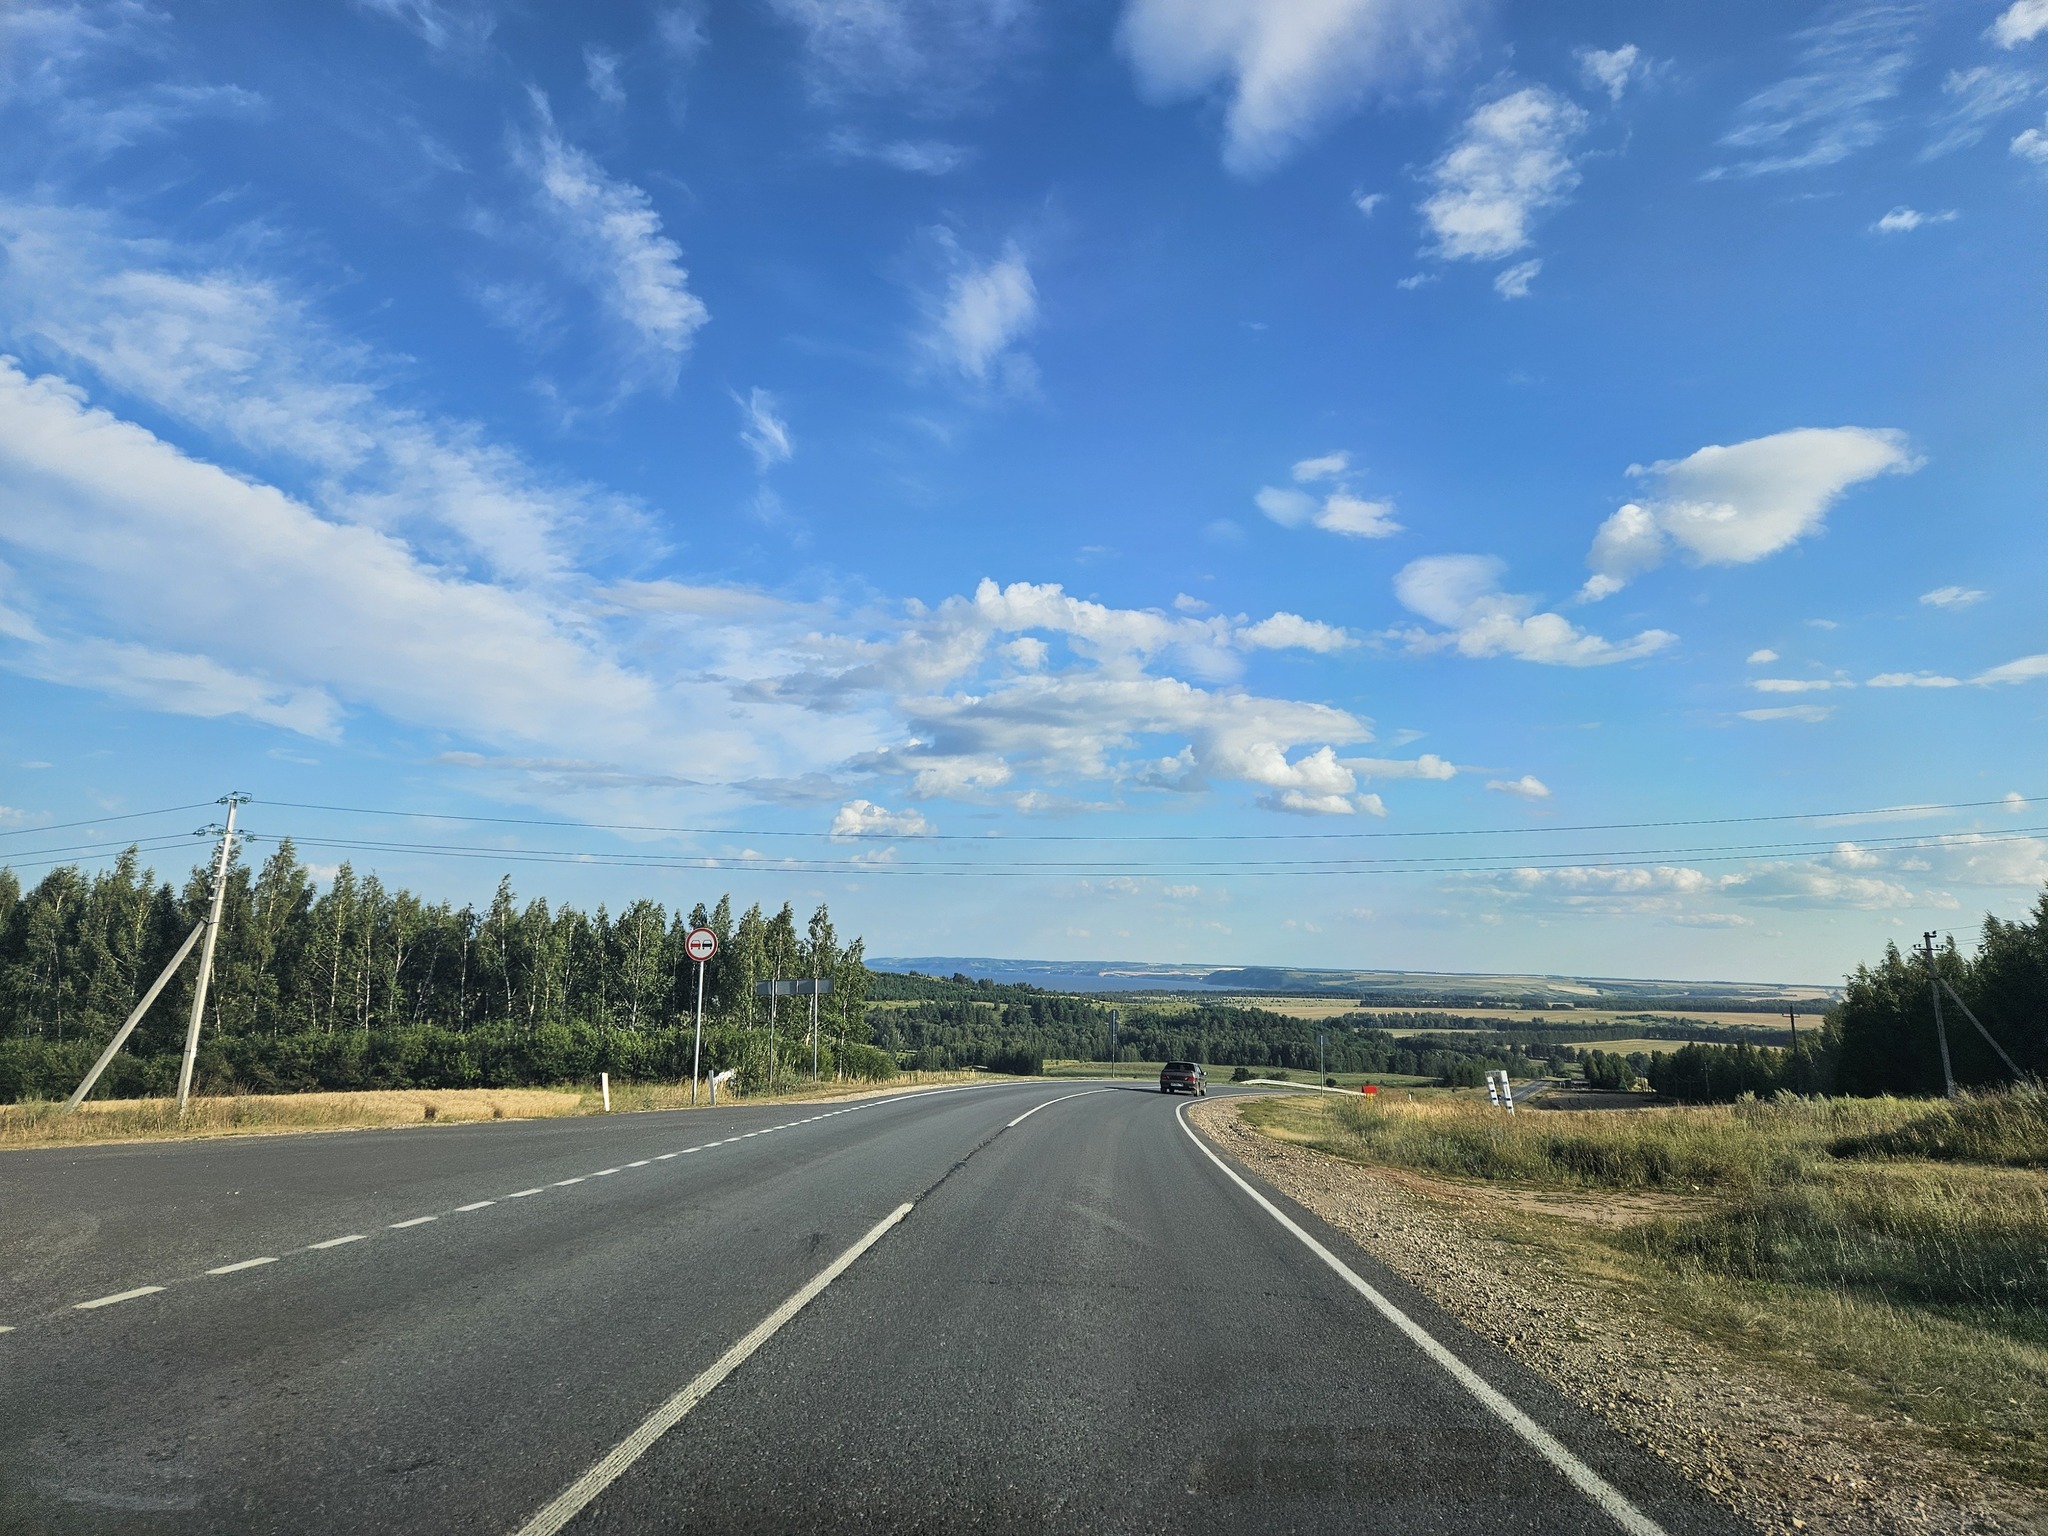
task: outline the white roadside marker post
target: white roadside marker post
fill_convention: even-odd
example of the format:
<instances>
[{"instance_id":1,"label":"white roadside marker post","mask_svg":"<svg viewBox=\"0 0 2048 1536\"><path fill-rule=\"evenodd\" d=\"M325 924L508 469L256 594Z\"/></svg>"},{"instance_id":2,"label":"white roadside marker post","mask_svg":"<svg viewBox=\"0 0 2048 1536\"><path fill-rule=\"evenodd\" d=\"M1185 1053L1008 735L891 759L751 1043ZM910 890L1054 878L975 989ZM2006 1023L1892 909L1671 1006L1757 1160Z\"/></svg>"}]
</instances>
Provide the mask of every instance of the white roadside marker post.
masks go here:
<instances>
[{"instance_id":1,"label":"white roadside marker post","mask_svg":"<svg viewBox=\"0 0 2048 1536\"><path fill-rule=\"evenodd\" d=\"M701 1068L705 964L717 953L718 941L714 930L700 927L690 930L685 939L686 954L697 963L697 979L692 1078L692 1105L697 1104L698 1084ZM715 1104L715 1082L711 1095Z\"/></svg>"},{"instance_id":2,"label":"white roadside marker post","mask_svg":"<svg viewBox=\"0 0 2048 1536\"><path fill-rule=\"evenodd\" d=\"M611 1113L611 1099L609 1091L608 1072L600 1071L600 1084L604 1113Z\"/></svg>"}]
</instances>

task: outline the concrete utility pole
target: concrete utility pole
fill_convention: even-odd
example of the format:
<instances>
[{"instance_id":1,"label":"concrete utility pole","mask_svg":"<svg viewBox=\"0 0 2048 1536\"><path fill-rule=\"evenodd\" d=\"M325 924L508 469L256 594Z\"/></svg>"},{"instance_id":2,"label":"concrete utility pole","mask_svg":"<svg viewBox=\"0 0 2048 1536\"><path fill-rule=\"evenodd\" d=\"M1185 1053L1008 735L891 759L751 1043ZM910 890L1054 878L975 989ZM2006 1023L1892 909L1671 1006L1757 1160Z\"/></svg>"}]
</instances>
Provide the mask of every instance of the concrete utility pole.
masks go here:
<instances>
[{"instance_id":1,"label":"concrete utility pole","mask_svg":"<svg viewBox=\"0 0 2048 1536\"><path fill-rule=\"evenodd\" d=\"M1788 1009L1787 1014L1791 1032L1791 1047L1796 1053L1797 1037L1797 1025L1798 1011L1794 1009Z\"/></svg>"},{"instance_id":2,"label":"concrete utility pole","mask_svg":"<svg viewBox=\"0 0 2048 1536\"><path fill-rule=\"evenodd\" d=\"M228 810L216 863L209 915L206 921L201 960L187 1032L178 1085L178 1113L181 1119L187 1111L204 1008L208 993L224 899L226 878L232 854L237 809L251 797L237 792L223 798Z\"/></svg>"},{"instance_id":3,"label":"concrete utility pole","mask_svg":"<svg viewBox=\"0 0 2048 1536\"><path fill-rule=\"evenodd\" d=\"M1930 988L1945 1085L1945 1097L1952 1099L1956 1097L1956 1092L1941 1005L1941 982L1935 967L1934 932L1928 931L1923 934L1924 954L1929 973Z\"/></svg>"}]
</instances>

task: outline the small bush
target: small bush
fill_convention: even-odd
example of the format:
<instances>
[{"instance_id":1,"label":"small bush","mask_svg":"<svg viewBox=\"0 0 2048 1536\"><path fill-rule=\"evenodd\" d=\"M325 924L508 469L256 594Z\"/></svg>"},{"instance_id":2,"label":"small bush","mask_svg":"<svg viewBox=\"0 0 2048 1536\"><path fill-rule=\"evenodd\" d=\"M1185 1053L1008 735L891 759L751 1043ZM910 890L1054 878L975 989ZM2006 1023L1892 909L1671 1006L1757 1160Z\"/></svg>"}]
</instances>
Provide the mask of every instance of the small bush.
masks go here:
<instances>
[{"instance_id":1,"label":"small bush","mask_svg":"<svg viewBox=\"0 0 2048 1536\"><path fill-rule=\"evenodd\" d=\"M1255 1076L1254 1070L1247 1066L1239 1065L1233 1071L1231 1075L1231 1082L1246 1082Z\"/></svg>"}]
</instances>

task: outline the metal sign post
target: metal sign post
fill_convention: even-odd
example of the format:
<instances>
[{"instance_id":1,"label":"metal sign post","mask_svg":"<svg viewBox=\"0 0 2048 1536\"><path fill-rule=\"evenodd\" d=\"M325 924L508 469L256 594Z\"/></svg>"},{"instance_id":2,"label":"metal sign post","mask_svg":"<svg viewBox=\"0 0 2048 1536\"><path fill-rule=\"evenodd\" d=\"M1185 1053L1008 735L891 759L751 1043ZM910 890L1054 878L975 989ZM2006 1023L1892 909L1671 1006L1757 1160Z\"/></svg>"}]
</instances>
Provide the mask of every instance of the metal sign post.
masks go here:
<instances>
[{"instance_id":1,"label":"metal sign post","mask_svg":"<svg viewBox=\"0 0 2048 1536\"><path fill-rule=\"evenodd\" d=\"M716 955L718 945L717 936L711 929L701 927L693 929L687 934L685 942L686 954L697 963L697 980L695 1022L695 1042L693 1047L692 1104L696 1105L701 1064L705 964Z\"/></svg>"},{"instance_id":2,"label":"metal sign post","mask_svg":"<svg viewBox=\"0 0 2048 1536\"><path fill-rule=\"evenodd\" d=\"M820 984L829 992L830 982L821 983L778 979L755 984L755 995L769 998L770 1004L770 1092L773 1087L773 1073L779 1040L775 1032L775 999L781 996L799 995Z\"/></svg>"}]
</instances>

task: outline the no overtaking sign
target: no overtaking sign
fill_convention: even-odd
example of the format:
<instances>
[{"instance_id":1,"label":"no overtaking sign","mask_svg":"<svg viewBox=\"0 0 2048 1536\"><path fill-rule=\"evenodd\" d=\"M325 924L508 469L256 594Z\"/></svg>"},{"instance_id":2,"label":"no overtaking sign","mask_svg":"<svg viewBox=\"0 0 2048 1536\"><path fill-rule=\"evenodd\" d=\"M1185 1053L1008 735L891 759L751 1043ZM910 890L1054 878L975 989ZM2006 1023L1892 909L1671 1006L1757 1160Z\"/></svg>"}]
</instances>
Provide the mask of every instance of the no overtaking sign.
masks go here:
<instances>
[{"instance_id":1,"label":"no overtaking sign","mask_svg":"<svg viewBox=\"0 0 2048 1536\"><path fill-rule=\"evenodd\" d=\"M718 943L716 935L711 929L699 927L690 931L686 937L686 952L691 960L701 963L708 962L717 953Z\"/></svg>"}]
</instances>

